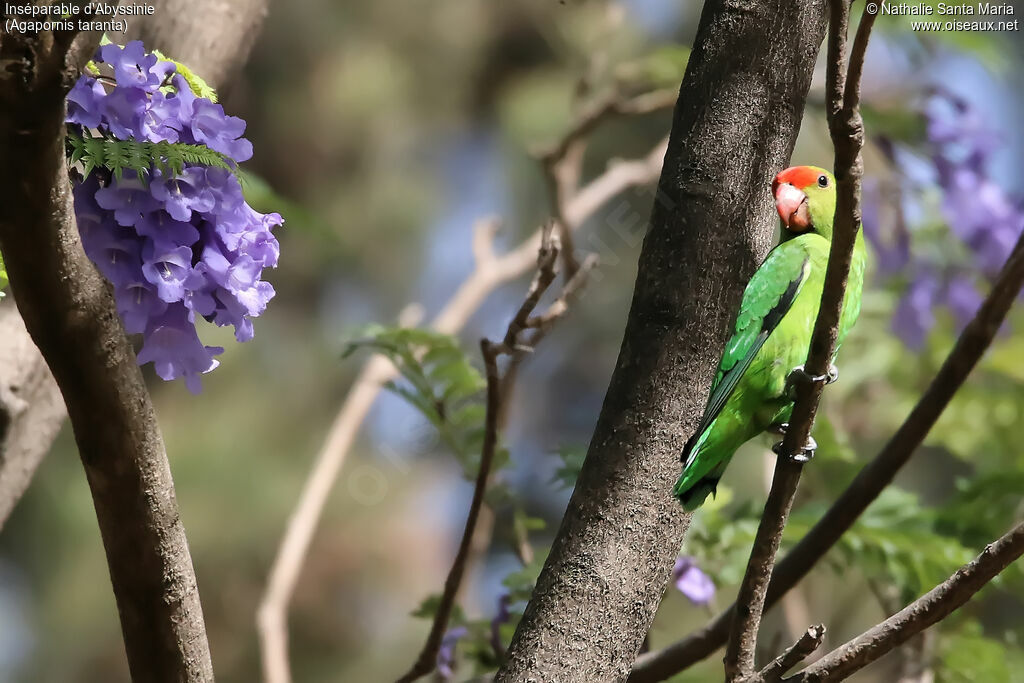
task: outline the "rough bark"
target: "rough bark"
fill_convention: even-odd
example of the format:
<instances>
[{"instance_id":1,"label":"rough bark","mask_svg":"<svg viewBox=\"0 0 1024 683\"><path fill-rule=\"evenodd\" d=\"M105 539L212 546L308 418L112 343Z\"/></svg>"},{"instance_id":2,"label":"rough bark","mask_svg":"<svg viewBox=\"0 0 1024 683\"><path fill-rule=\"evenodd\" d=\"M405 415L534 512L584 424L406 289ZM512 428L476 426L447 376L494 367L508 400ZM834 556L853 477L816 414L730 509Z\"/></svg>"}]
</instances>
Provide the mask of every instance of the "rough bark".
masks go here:
<instances>
[{"instance_id":1,"label":"rough bark","mask_svg":"<svg viewBox=\"0 0 1024 683\"><path fill-rule=\"evenodd\" d=\"M694 428L745 283L767 251L772 233L770 179L789 162L816 56L824 34L825 8L821 0L742 2L711 0L704 7L694 48L675 111L669 147L639 265L639 271L622 347L583 469L546 564L496 681L624 681L653 618L689 520L670 493L680 470L679 455L686 437Z\"/></svg>"},{"instance_id":2,"label":"rough bark","mask_svg":"<svg viewBox=\"0 0 1024 683\"><path fill-rule=\"evenodd\" d=\"M226 89L245 63L258 35L267 13L268 0L156 0L154 15L136 17L130 24L124 39L141 39L147 48L160 50L170 57L187 65L202 78L216 87Z\"/></svg>"},{"instance_id":3,"label":"rough bark","mask_svg":"<svg viewBox=\"0 0 1024 683\"><path fill-rule=\"evenodd\" d=\"M107 285L86 257L78 237L64 157L64 96L78 72L63 61L70 36L3 34L0 55L0 157L9 163L0 164L0 242L15 298L28 331L50 367L65 400L95 506L121 622L130 671L137 681L211 681L213 674L193 568L177 506L166 455L150 399Z\"/></svg>"},{"instance_id":4,"label":"rough bark","mask_svg":"<svg viewBox=\"0 0 1024 683\"><path fill-rule=\"evenodd\" d=\"M66 411L57 386L43 358L32 341L13 302L5 300L0 306L0 530L27 488L38 466L50 448L66 417Z\"/></svg>"}]
</instances>

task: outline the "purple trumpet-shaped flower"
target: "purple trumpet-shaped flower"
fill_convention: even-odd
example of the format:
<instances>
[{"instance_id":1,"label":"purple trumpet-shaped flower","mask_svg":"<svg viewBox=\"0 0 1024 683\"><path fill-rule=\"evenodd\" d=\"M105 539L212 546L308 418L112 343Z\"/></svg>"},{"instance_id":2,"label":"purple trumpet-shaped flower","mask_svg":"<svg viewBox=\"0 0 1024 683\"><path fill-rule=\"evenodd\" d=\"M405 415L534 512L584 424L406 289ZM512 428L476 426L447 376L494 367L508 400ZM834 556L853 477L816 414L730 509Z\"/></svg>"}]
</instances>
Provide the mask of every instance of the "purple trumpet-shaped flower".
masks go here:
<instances>
[{"instance_id":1,"label":"purple trumpet-shaped flower","mask_svg":"<svg viewBox=\"0 0 1024 683\"><path fill-rule=\"evenodd\" d=\"M201 213L211 212L217 204L214 195L205 182L205 169L197 167L191 167L184 170L182 174L173 178L166 178L156 171L150 186L151 196L163 205L163 209L174 219L182 222L191 220L193 211Z\"/></svg>"},{"instance_id":2,"label":"purple trumpet-shaped flower","mask_svg":"<svg viewBox=\"0 0 1024 683\"><path fill-rule=\"evenodd\" d=\"M103 118L101 113L102 101L107 94L97 79L86 76L82 76L67 95L67 122L77 124L87 128L94 128L100 125Z\"/></svg>"},{"instance_id":3,"label":"purple trumpet-shaped flower","mask_svg":"<svg viewBox=\"0 0 1024 683\"><path fill-rule=\"evenodd\" d=\"M168 309L168 304L160 299L154 286L140 278L137 280L128 282L115 288L115 297L118 311L122 318L127 334L141 334L145 332L149 321L163 315Z\"/></svg>"},{"instance_id":4,"label":"purple trumpet-shaped flower","mask_svg":"<svg viewBox=\"0 0 1024 683\"><path fill-rule=\"evenodd\" d=\"M170 308L163 314L152 318L149 322L143 338L143 345L138 355L139 364L152 362L157 373L161 378L169 381L183 376L188 389L193 393L198 393L200 389L199 375L213 370L220 363L213 357L223 352L224 348L204 346L198 337L193 323L189 321L184 309L179 307Z\"/></svg>"},{"instance_id":5,"label":"purple trumpet-shaped flower","mask_svg":"<svg viewBox=\"0 0 1024 683\"><path fill-rule=\"evenodd\" d=\"M95 223L83 221L80 230L84 249L99 271L115 286L134 281L141 277L141 245L130 229L117 225L111 217L107 216L102 220Z\"/></svg>"},{"instance_id":6,"label":"purple trumpet-shaped flower","mask_svg":"<svg viewBox=\"0 0 1024 683\"><path fill-rule=\"evenodd\" d=\"M197 99L193 105L193 115L191 123L191 131L195 140L240 162L248 160L252 155L252 144L241 136L245 129L245 122L238 117L226 116L222 106L205 99Z\"/></svg>"},{"instance_id":7,"label":"purple trumpet-shaped flower","mask_svg":"<svg viewBox=\"0 0 1024 683\"><path fill-rule=\"evenodd\" d=\"M133 171L125 171L121 179L105 187L100 187L95 193L95 202L100 208L112 212L117 223L123 226L133 226L145 215L161 206L142 181Z\"/></svg>"},{"instance_id":8,"label":"purple trumpet-shaped flower","mask_svg":"<svg viewBox=\"0 0 1024 683\"><path fill-rule=\"evenodd\" d=\"M118 86L101 100L102 123L117 139L128 139L135 138L141 132L149 99L146 92L133 88Z\"/></svg>"},{"instance_id":9,"label":"purple trumpet-shaped flower","mask_svg":"<svg viewBox=\"0 0 1024 683\"><path fill-rule=\"evenodd\" d=\"M449 680L454 676L455 658L455 651L458 641L467 635L468 631L465 627L460 626L449 629L444 635L436 658L437 673L444 680Z\"/></svg>"},{"instance_id":10,"label":"purple trumpet-shaped flower","mask_svg":"<svg viewBox=\"0 0 1024 683\"><path fill-rule=\"evenodd\" d=\"M190 247L200 240L200 233L193 223L176 220L165 211L159 210L142 215L134 226L137 233L143 237L147 237L155 243L173 246L186 246Z\"/></svg>"},{"instance_id":11,"label":"purple trumpet-shaped flower","mask_svg":"<svg viewBox=\"0 0 1024 683\"><path fill-rule=\"evenodd\" d=\"M117 85L129 88L146 89L158 87L161 81L159 74L154 72L153 68L157 65L158 59L155 55L146 53L141 41L133 41L122 47L112 43L100 47L98 58L112 67Z\"/></svg>"},{"instance_id":12,"label":"purple trumpet-shaped flower","mask_svg":"<svg viewBox=\"0 0 1024 683\"><path fill-rule=\"evenodd\" d=\"M192 252L190 248L183 246L161 248L148 239L143 246L142 255L143 262L142 271L147 282L154 286L160 299L165 302L172 303L184 300L186 285L192 272L191 260Z\"/></svg>"},{"instance_id":13,"label":"purple trumpet-shaped flower","mask_svg":"<svg viewBox=\"0 0 1024 683\"><path fill-rule=\"evenodd\" d=\"M102 274L113 283L117 307L128 333L144 335L139 364L153 362L158 375L167 380L182 377L192 392L200 390L199 376L218 366L214 357L224 349L202 345L195 327L198 318L235 327L236 340L247 341L253 337L252 319L262 313L275 290L262 278L264 269L276 266L280 247L271 230L283 223L279 214L260 214L246 204L237 176L226 169L189 164L175 177L168 177L155 162L143 179L128 168L119 177L99 168L73 187L76 216L84 248ZM252 145L242 137L245 121L225 114L221 106L196 95L172 63L147 53L138 41L124 46L104 45L95 57L99 68L111 70L117 85L108 91L93 75L83 75L69 93L67 123L92 129L107 138L206 145L240 163L252 155Z\"/></svg>"},{"instance_id":14,"label":"purple trumpet-shaped flower","mask_svg":"<svg viewBox=\"0 0 1024 683\"><path fill-rule=\"evenodd\" d=\"M678 590L694 604L700 606L709 604L715 595L715 586L711 579L697 567L693 559L686 556L678 556L675 562L672 575L672 581Z\"/></svg>"}]
</instances>

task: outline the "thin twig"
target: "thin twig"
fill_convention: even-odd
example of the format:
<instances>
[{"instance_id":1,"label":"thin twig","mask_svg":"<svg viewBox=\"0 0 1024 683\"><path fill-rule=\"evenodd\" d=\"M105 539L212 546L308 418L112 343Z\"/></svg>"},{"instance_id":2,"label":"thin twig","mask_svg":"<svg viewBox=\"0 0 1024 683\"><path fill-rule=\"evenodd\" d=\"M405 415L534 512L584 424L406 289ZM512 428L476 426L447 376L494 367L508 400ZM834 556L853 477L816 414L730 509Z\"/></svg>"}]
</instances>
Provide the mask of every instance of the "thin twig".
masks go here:
<instances>
[{"instance_id":1,"label":"thin twig","mask_svg":"<svg viewBox=\"0 0 1024 683\"><path fill-rule=\"evenodd\" d=\"M991 290L971 321L963 330L932 382L902 424L875 458L865 466L815 525L775 567L766 598L766 606L771 606L799 582L838 541L888 485L915 452L990 345L1024 284L1024 234L1019 239ZM663 680L707 657L725 643L736 605L732 604L718 615L710 624L699 631L659 651L640 657L634 666L630 679L631 683L645 683Z\"/></svg>"},{"instance_id":2,"label":"thin twig","mask_svg":"<svg viewBox=\"0 0 1024 683\"><path fill-rule=\"evenodd\" d=\"M627 98L618 93L614 93L590 105L576 120L573 125L556 144L537 153L544 171L555 224L562 243L561 253L566 276L571 279L580 266L576 258L572 234L578 226L572 222L566 207L570 198L577 192L588 135L603 122L612 117L630 115L640 115L671 108L676 100L677 93L669 88L650 92Z\"/></svg>"},{"instance_id":3,"label":"thin twig","mask_svg":"<svg viewBox=\"0 0 1024 683\"><path fill-rule=\"evenodd\" d=\"M1024 553L1024 522L1021 522L999 539L985 547L982 553L943 582L896 614L829 653L800 673L785 680L797 683L814 683L843 680L944 618L963 605L996 576Z\"/></svg>"},{"instance_id":4,"label":"thin twig","mask_svg":"<svg viewBox=\"0 0 1024 683\"><path fill-rule=\"evenodd\" d=\"M487 384L485 430L480 462L471 503L458 551L445 581L444 588L426 641L411 669L398 679L398 683L409 683L435 669L437 655L455 603L455 598L460 586L476 525L482 507L497 443L497 426L500 407L501 383L497 360L501 352L496 345L486 339L482 339L480 345L484 363Z\"/></svg>"},{"instance_id":5,"label":"thin twig","mask_svg":"<svg viewBox=\"0 0 1024 683\"><path fill-rule=\"evenodd\" d=\"M845 0L831 0L828 50L827 91L829 97L828 120L835 150L835 174L838 184L833 233L820 306L812 334L809 352L804 367L812 376L825 376L834 355L848 276L860 221L859 194L863 167L861 157L863 130L858 107L860 84L844 80L845 47L849 18L849 6ZM773 481L737 598L735 616L725 659L727 681L745 680L753 676L757 636L778 548L799 482L803 464L794 458L808 441L825 381L798 382L795 402L776 465ZM862 60L871 24L862 21L863 34L858 34L858 58ZM859 78L862 67L850 64L850 74Z\"/></svg>"},{"instance_id":6,"label":"thin twig","mask_svg":"<svg viewBox=\"0 0 1024 683\"><path fill-rule=\"evenodd\" d=\"M809 627L796 643L763 668L759 675L762 683L775 683L781 680L784 674L809 656L820 647L824 639L826 629L824 625L820 624Z\"/></svg>"},{"instance_id":7,"label":"thin twig","mask_svg":"<svg viewBox=\"0 0 1024 683\"><path fill-rule=\"evenodd\" d=\"M485 367L486 385L486 410L481 458L469 511L458 551L447 576L427 638L411 669L398 679L396 683L409 683L434 670L439 649L450 619L464 574L472 540L484 501L494 456L498 444L499 421L503 413L502 400L510 394L509 377L503 377L499 370L498 359L503 355L519 358L532 351L546 330L528 328L527 323L543 295L554 281L557 274L554 267L559 255L559 242L554 238L550 224L543 229L541 246L537 256L537 271L523 302L509 323L502 341L497 343L482 338L480 345ZM526 332L531 332L527 339L521 339ZM567 287L574 282L575 276L567 283Z\"/></svg>"},{"instance_id":8,"label":"thin twig","mask_svg":"<svg viewBox=\"0 0 1024 683\"><path fill-rule=\"evenodd\" d=\"M331 490L360 429L384 383L395 377L395 370L387 359L377 355L366 362L336 416L310 471L277 551L257 614L257 622L265 680L269 683L289 683L291 679L288 655L287 611L316 528ZM431 329L446 334L457 333L494 290L528 272L534 264L541 241L540 229L508 253L498 256L493 253L494 221L486 221L477 226L474 238L475 268L431 322ZM658 179L667 146L666 138L640 159L612 162L605 171L582 187L566 206L566 215L571 225L578 226L612 199L627 189L647 185Z\"/></svg>"},{"instance_id":9,"label":"thin twig","mask_svg":"<svg viewBox=\"0 0 1024 683\"><path fill-rule=\"evenodd\" d=\"M618 93L614 93L594 103L579 116L570 128L555 145L541 151L536 155L542 160L564 158L573 143L586 137L607 119L618 116L631 116L647 114L671 108L675 104L678 93L675 89L664 89L650 92L629 98L624 98Z\"/></svg>"}]
</instances>

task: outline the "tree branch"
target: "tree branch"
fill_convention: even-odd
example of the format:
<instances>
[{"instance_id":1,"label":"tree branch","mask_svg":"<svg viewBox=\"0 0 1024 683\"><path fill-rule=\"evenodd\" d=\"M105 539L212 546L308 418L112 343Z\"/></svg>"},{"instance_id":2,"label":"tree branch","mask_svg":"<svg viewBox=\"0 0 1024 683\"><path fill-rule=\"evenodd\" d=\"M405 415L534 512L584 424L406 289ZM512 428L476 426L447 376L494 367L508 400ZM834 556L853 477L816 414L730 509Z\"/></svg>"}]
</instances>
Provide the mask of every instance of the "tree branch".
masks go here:
<instances>
[{"instance_id":1,"label":"tree branch","mask_svg":"<svg viewBox=\"0 0 1024 683\"><path fill-rule=\"evenodd\" d=\"M892 481L920 445L991 343L1024 284L1024 235L1018 241L989 293L971 321L964 329L935 377L908 416L876 457L864 467L814 526L775 567L766 598L766 606L770 607L805 576L854 524L867 508ZM663 680L707 657L726 642L735 604L722 612L705 628L659 651L642 656L634 667L630 681L644 683Z\"/></svg>"},{"instance_id":2,"label":"tree branch","mask_svg":"<svg viewBox=\"0 0 1024 683\"><path fill-rule=\"evenodd\" d=\"M384 383L396 376L393 366L383 356L374 356L365 364L339 411L315 460L277 551L257 614L257 622L265 681L272 683L287 683L291 680L288 659L286 613L315 531L330 492L360 428ZM500 286L522 276L535 266L543 230L539 229L511 251L500 256L494 254L493 243L496 221L488 220L480 222L474 231L473 246L475 268L430 323L433 330L446 334L457 333L489 295ZM612 162L606 171L586 184L565 204L567 222L575 228L627 189L651 184L661 171L666 145L663 141L641 159Z\"/></svg>"},{"instance_id":3,"label":"tree branch","mask_svg":"<svg viewBox=\"0 0 1024 683\"><path fill-rule=\"evenodd\" d=\"M549 197L562 245L562 257L567 277L571 278L579 267L575 254L572 235L577 226L570 223L566 209L566 202L577 192L582 159L586 146L587 136L607 119L619 116L647 114L671 108L676 101L676 93L671 90L658 90L627 98L616 92L589 105L557 143L538 153L547 181Z\"/></svg>"},{"instance_id":4,"label":"tree branch","mask_svg":"<svg viewBox=\"0 0 1024 683\"><path fill-rule=\"evenodd\" d=\"M835 351L849 270L860 225L860 185L863 168L861 156L863 129L858 107L860 83L843 78L849 10L848 0L831 0L827 75L828 121L835 151L835 175L838 184L833 233L820 306L812 334L805 370L812 376L825 377ZM779 453L772 485L754 542L744 578L738 593L734 621L725 657L727 681L745 680L753 676L756 642L768 587L785 524L792 506L804 462L796 458L809 439L825 381L798 382L793 410ZM859 79L867 40L870 34L871 23L863 20L849 74Z\"/></svg>"},{"instance_id":5,"label":"tree branch","mask_svg":"<svg viewBox=\"0 0 1024 683\"><path fill-rule=\"evenodd\" d=\"M754 541L744 576L736 599L733 622L724 662L727 681L754 681L754 660L760 623L764 608L765 597L786 521L790 512L802 469L802 463L796 461L783 450L777 458L772 484Z\"/></svg>"},{"instance_id":6,"label":"tree branch","mask_svg":"<svg viewBox=\"0 0 1024 683\"><path fill-rule=\"evenodd\" d=\"M524 300L509 324L501 342L495 343L483 338L480 343L487 383L485 427L481 458L469 511L457 554L445 582L444 588L426 642L411 669L398 679L397 683L409 683L434 670L439 649L451 615L464 572L476 526L483 503L494 455L498 444L499 420L503 411L502 400L508 396L508 378L502 376L498 366L498 358L505 354L520 359L524 353L531 353L543 331L535 330L528 340L523 338L530 329L527 324L541 297L556 278L555 264L559 254L559 245L552 237L553 225L545 227L537 260L537 272ZM574 283L575 276L566 284L567 288Z\"/></svg>"},{"instance_id":7,"label":"tree branch","mask_svg":"<svg viewBox=\"0 0 1024 683\"><path fill-rule=\"evenodd\" d=\"M59 390L45 362L28 333L14 303L6 301L0 305L0 417L0 530L27 488L38 466L50 449L67 415Z\"/></svg>"},{"instance_id":8,"label":"tree branch","mask_svg":"<svg viewBox=\"0 0 1024 683\"><path fill-rule=\"evenodd\" d=\"M4 34L0 54L0 158L20 160L17 164L0 164L0 242L14 295L28 331L46 360L64 397L93 498L121 621L129 667L135 681L209 681L214 678L194 573L174 494L168 462L150 398L115 307L110 288L88 260L79 242L64 154L64 96L78 75L59 42L42 35Z\"/></svg>"},{"instance_id":9,"label":"tree branch","mask_svg":"<svg viewBox=\"0 0 1024 683\"><path fill-rule=\"evenodd\" d=\"M1017 525L994 543L989 544L982 553L942 583L899 612L823 657L803 671L785 680L797 683L814 683L843 680L947 616L967 602L990 581L1024 553L1024 522Z\"/></svg>"},{"instance_id":10,"label":"tree branch","mask_svg":"<svg viewBox=\"0 0 1024 683\"><path fill-rule=\"evenodd\" d=\"M809 656L821 646L826 632L824 625L819 624L808 628L796 643L762 669L758 680L764 683L775 683L781 680L784 674Z\"/></svg>"}]
</instances>

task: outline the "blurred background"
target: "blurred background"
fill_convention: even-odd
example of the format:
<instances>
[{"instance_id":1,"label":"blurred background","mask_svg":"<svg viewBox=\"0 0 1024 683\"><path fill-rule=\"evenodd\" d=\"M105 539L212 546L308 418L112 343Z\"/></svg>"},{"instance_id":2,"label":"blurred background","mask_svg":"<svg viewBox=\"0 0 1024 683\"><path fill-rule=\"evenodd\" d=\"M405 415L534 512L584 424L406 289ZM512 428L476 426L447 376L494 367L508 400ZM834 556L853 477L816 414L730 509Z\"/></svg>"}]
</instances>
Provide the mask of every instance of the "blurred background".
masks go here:
<instances>
[{"instance_id":1,"label":"blurred background","mask_svg":"<svg viewBox=\"0 0 1024 683\"><path fill-rule=\"evenodd\" d=\"M586 104L610 92L678 88L702 5L674 0L587 1L381 0L371 3L275 2L242 78L225 91L224 108L248 122L257 205L283 214L281 266L268 277L278 291L248 344L237 345L225 330L205 329L204 342L228 347L199 397L148 372L198 576L218 680L245 683L260 679L255 613L268 571L309 467L368 352L341 359L346 342L367 323L392 324L409 302L435 314L472 270L473 223L491 214L503 218L496 248L514 247L552 213L536 150L559 139ZM913 33L907 18L881 18L868 53L865 77L866 160L865 225L875 253L860 322L839 356L843 380L828 391L816 436L822 448L806 474L787 541L798 537L898 426L939 366L1024 226L1023 33ZM345 463L308 556L290 612L291 659L296 681L387 681L405 671L422 644L430 621L410 615L443 584L468 509L472 463L459 462L419 411L391 392L378 399ZM767 621L763 639L774 653L811 623L826 622L832 646L855 635L945 577L1023 513L1024 460L1019 433L1024 408L1024 318L1018 310L914 460L844 541ZM495 476L491 539L471 568L440 676L463 681L493 665L492 623L505 645L564 508L619 349L651 189L624 192L583 225L576 249L599 254L602 264L580 301L524 365L509 406L504 439L510 458ZM0 681L112 682L128 680L118 621L91 499L70 435L66 429L0 536ZM771 471L767 440L744 447L714 503L698 513L648 643L655 649L681 637L729 604L741 576ZM939 681L1023 681L1024 579L1018 566L931 634L858 675L857 681L893 681L920 664ZM643 157L670 130L670 110L609 121L590 135L583 180L599 175L611 159ZM477 339L500 336L527 288L526 276L495 291L458 337L471 363L480 368ZM821 68L814 81L793 162L831 166ZM722 665L716 656L673 680L716 681ZM516 528L526 531L537 557L523 566Z\"/></svg>"}]
</instances>

